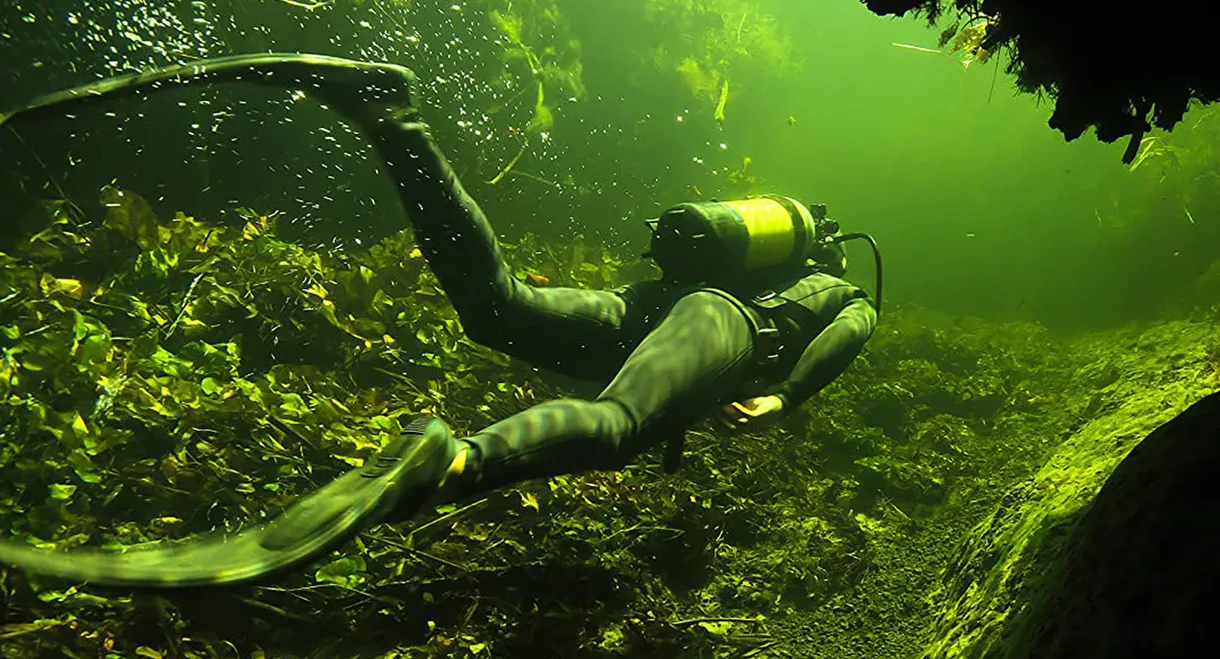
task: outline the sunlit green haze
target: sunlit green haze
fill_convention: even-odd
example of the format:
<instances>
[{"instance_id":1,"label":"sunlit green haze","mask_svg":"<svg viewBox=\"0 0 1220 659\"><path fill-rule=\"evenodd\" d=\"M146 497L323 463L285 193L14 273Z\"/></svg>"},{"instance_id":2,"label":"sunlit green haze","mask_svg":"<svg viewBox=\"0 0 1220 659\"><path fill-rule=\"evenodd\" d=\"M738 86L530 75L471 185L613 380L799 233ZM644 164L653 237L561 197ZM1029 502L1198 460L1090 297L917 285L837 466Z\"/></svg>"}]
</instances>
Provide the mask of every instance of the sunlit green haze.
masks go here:
<instances>
[{"instance_id":1,"label":"sunlit green haze","mask_svg":"<svg viewBox=\"0 0 1220 659\"><path fill-rule=\"evenodd\" d=\"M880 19L852 0L484 0L436 3L407 0L339 0L315 5L282 0L82 3L71 0L11 1L0 17L0 44L5 56L0 99L6 106L53 89L161 64L240 52L301 51L399 63L416 69L427 117L465 182L509 241L530 231L552 241L583 234L635 257L648 247L644 221L675 202L776 192L827 205L846 230L871 232L884 250L889 302L998 319L1036 320L1063 329L1102 326L1160 311L1216 257L1215 118L1195 110L1171 139L1159 135L1135 171L1119 162L1125 143L1102 145L1089 134L1070 144L1046 125L1053 102L1016 94L1006 52L993 55L938 43L940 29L915 18ZM279 212L281 230L305 244L364 245L404 226L398 203L366 142L335 116L299 94L237 88L189 87L81 112L3 137L9 188L38 192L53 177L66 195L88 199L112 179L151 198L159 211L231 217L238 205ZM872 286L872 256L858 242L851 247L853 281Z\"/></svg>"}]
</instances>

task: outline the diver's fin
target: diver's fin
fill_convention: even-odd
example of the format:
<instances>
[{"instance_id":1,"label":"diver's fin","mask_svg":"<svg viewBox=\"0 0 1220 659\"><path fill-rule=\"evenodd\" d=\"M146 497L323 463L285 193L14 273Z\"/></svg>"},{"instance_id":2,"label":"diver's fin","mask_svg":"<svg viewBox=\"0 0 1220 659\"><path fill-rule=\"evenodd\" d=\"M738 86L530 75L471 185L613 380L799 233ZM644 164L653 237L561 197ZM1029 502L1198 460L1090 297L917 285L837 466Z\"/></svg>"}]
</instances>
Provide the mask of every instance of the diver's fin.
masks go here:
<instances>
[{"instance_id":1,"label":"diver's fin","mask_svg":"<svg viewBox=\"0 0 1220 659\"><path fill-rule=\"evenodd\" d=\"M416 77L409 68L387 63L373 63L319 55L295 53L266 53L234 55L201 60L186 64L171 65L143 72L116 76L41 96L10 112L0 114L0 125L16 116L44 114L52 108L63 111L101 97L119 97L133 94L138 91L161 88L165 85L212 81L248 82L288 89L300 89L328 103L340 101L377 102L391 101L404 106L411 104L410 88ZM350 91L359 89L359 99L349 99ZM327 92L339 94L332 98Z\"/></svg>"},{"instance_id":2,"label":"diver's fin","mask_svg":"<svg viewBox=\"0 0 1220 659\"><path fill-rule=\"evenodd\" d=\"M39 549L11 540L0 540L0 562L30 572L102 585L159 588L178 588L243 583L265 578L313 561L344 543L360 531L396 512L395 518L415 513L436 491L456 453L457 443L444 423L434 417L420 417L411 422L402 435L358 469L349 472L322 489L297 502L269 524L228 536L211 536L179 544L119 552L80 550L63 552Z\"/></svg>"}]
</instances>

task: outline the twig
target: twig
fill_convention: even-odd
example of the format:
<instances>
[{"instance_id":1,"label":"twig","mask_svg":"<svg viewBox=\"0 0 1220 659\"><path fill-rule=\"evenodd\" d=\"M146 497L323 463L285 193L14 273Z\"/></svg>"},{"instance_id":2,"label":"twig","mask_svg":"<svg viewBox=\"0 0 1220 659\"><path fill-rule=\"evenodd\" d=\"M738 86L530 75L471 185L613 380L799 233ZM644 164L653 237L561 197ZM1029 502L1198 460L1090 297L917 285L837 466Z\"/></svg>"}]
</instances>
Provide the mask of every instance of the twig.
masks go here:
<instances>
[{"instance_id":1,"label":"twig","mask_svg":"<svg viewBox=\"0 0 1220 659\"><path fill-rule=\"evenodd\" d=\"M726 622L747 623L760 624L764 621L754 618L713 617L701 617L696 618L671 622L670 624L675 627L681 627L706 622Z\"/></svg>"},{"instance_id":2,"label":"twig","mask_svg":"<svg viewBox=\"0 0 1220 659\"><path fill-rule=\"evenodd\" d=\"M193 297L194 290L199 282L205 275L206 271L199 273L192 281L187 290L184 296L182 304L178 313L173 322L167 331L165 338L167 339L171 336L182 319Z\"/></svg>"},{"instance_id":3,"label":"twig","mask_svg":"<svg viewBox=\"0 0 1220 659\"><path fill-rule=\"evenodd\" d=\"M430 527L462 514L470 510L487 502L489 498L484 498L479 500L430 521L410 531L406 537L411 537L425 530Z\"/></svg>"},{"instance_id":4,"label":"twig","mask_svg":"<svg viewBox=\"0 0 1220 659\"><path fill-rule=\"evenodd\" d=\"M132 318L138 318L138 316L130 311L117 306L99 302L93 299L87 299L85 302L96 306L117 311L122 313ZM7 300L0 300L0 303L2 303Z\"/></svg>"},{"instance_id":5,"label":"twig","mask_svg":"<svg viewBox=\"0 0 1220 659\"><path fill-rule=\"evenodd\" d=\"M460 626L459 625L459 630L463 629L469 622L477 608L479 604L479 600L475 600L468 609L466 614Z\"/></svg>"},{"instance_id":6,"label":"twig","mask_svg":"<svg viewBox=\"0 0 1220 659\"><path fill-rule=\"evenodd\" d=\"M748 659L757 655L777 645L782 641L779 640L774 640L759 646L742 654L739 659Z\"/></svg>"},{"instance_id":7,"label":"twig","mask_svg":"<svg viewBox=\"0 0 1220 659\"><path fill-rule=\"evenodd\" d=\"M237 597L238 601L255 608L261 609L286 619L311 625L318 624L313 619L293 613L274 605L254 599L245 597Z\"/></svg>"},{"instance_id":8,"label":"twig","mask_svg":"<svg viewBox=\"0 0 1220 659\"><path fill-rule=\"evenodd\" d=\"M83 219L85 214L75 202L74 203L59 183L45 163L35 150L28 144L17 130L11 124L8 127L10 131L22 145L31 155L39 165L47 177L47 180L52 184L62 200L67 204Z\"/></svg>"},{"instance_id":9,"label":"twig","mask_svg":"<svg viewBox=\"0 0 1220 659\"><path fill-rule=\"evenodd\" d=\"M383 6L381 1L376 1L373 6L389 21L402 30L404 34L412 32L413 31L396 17L391 15Z\"/></svg>"},{"instance_id":10,"label":"twig","mask_svg":"<svg viewBox=\"0 0 1220 659\"><path fill-rule=\"evenodd\" d=\"M380 536L374 536L375 539L394 548L427 558L462 571L468 571L469 568L435 555Z\"/></svg>"},{"instance_id":11,"label":"twig","mask_svg":"<svg viewBox=\"0 0 1220 659\"><path fill-rule=\"evenodd\" d=\"M312 466L312 463L302 458L294 456L286 455L269 451L262 454L264 456L271 458L276 458L292 462L296 462L304 465L308 465Z\"/></svg>"},{"instance_id":12,"label":"twig","mask_svg":"<svg viewBox=\"0 0 1220 659\"><path fill-rule=\"evenodd\" d=\"M748 633L727 635L724 638L728 641L744 645L749 643L748 647L753 648L759 643L773 640L774 636L766 631L761 633Z\"/></svg>"},{"instance_id":13,"label":"twig","mask_svg":"<svg viewBox=\"0 0 1220 659\"><path fill-rule=\"evenodd\" d=\"M495 542L488 545L480 552L480 556L487 554L489 552L495 548L507 542L505 539L500 539Z\"/></svg>"},{"instance_id":14,"label":"twig","mask_svg":"<svg viewBox=\"0 0 1220 659\"><path fill-rule=\"evenodd\" d=\"M374 370L395 379L399 381L413 393L419 394L423 395L423 392L416 383L406 376L380 367L374 367Z\"/></svg>"},{"instance_id":15,"label":"twig","mask_svg":"<svg viewBox=\"0 0 1220 659\"><path fill-rule=\"evenodd\" d=\"M997 54L996 58L996 63L993 71L993 75L990 87L987 102L989 105L990 103L994 92L996 80L998 76L998 70L1000 58Z\"/></svg>"},{"instance_id":16,"label":"twig","mask_svg":"<svg viewBox=\"0 0 1220 659\"><path fill-rule=\"evenodd\" d=\"M668 531L672 532L678 535L682 535L684 532L680 529L676 529L671 527L636 524L636 525L616 531L602 539L604 540L608 540L617 536L618 535L632 532L638 530L643 530L647 531L651 530Z\"/></svg>"},{"instance_id":17,"label":"twig","mask_svg":"<svg viewBox=\"0 0 1220 659\"><path fill-rule=\"evenodd\" d=\"M500 182L512 169L523 155L528 147L528 140L522 143L522 145L518 152L512 159L494 178L489 181L489 185L494 185Z\"/></svg>"},{"instance_id":18,"label":"twig","mask_svg":"<svg viewBox=\"0 0 1220 659\"><path fill-rule=\"evenodd\" d=\"M199 251L206 251L207 247L207 242L211 239L216 229L209 229L208 233L198 242L196 244L194 250ZM211 265L210 259L200 264L203 265ZM204 248L201 250L200 247Z\"/></svg>"},{"instance_id":19,"label":"twig","mask_svg":"<svg viewBox=\"0 0 1220 659\"><path fill-rule=\"evenodd\" d=\"M941 50L932 49L920 46L902 43L892 42L892 45L896 47L922 52L936 54L944 54Z\"/></svg>"},{"instance_id":20,"label":"twig","mask_svg":"<svg viewBox=\"0 0 1220 659\"><path fill-rule=\"evenodd\" d=\"M889 498L882 496L882 500L897 512L905 519L908 521L911 521L910 517L903 511L892 502Z\"/></svg>"},{"instance_id":21,"label":"twig","mask_svg":"<svg viewBox=\"0 0 1220 659\"><path fill-rule=\"evenodd\" d=\"M309 3L304 3L293 0L277 0L280 2L287 5L307 10L308 11L313 11L333 4L335 0L326 0L321 2Z\"/></svg>"},{"instance_id":22,"label":"twig","mask_svg":"<svg viewBox=\"0 0 1220 659\"><path fill-rule=\"evenodd\" d=\"M527 172L515 171L510 172L506 172L512 175L526 178L551 186L558 190L562 190L562 186L555 182Z\"/></svg>"},{"instance_id":23,"label":"twig","mask_svg":"<svg viewBox=\"0 0 1220 659\"><path fill-rule=\"evenodd\" d=\"M46 630L65 625L65 622L57 621L39 621L31 623L22 623L6 625L0 628L0 639L9 639Z\"/></svg>"},{"instance_id":24,"label":"twig","mask_svg":"<svg viewBox=\"0 0 1220 659\"><path fill-rule=\"evenodd\" d=\"M270 424L282 431L293 436L305 446L311 448L316 448L315 443L307 438L298 431L280 419L274 416L268 416L267 418Z\"/></svg>"}]
</instances>

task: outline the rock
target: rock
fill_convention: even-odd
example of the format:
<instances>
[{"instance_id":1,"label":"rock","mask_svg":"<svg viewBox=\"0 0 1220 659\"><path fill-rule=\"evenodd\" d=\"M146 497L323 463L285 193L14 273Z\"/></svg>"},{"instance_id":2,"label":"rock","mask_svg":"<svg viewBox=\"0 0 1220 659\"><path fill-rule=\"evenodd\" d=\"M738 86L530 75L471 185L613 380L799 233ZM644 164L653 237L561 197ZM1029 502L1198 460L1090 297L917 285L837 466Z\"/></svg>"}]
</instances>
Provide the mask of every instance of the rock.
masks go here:
<instances>
[{"instance_id":1,"label":"rock","mask_svg":"<svg viewBox=\"0 0 1220 659\"><path fill-rule=\"evenodd\" d=\"M1206 591L1217 592L1208 576L1220 558L1220 541L1213 540L1220 494L1206 490L1211 475L1220 465L1220 394L1205 395L1206 365L1175 373L1166 372L1162 358L1147 359L1133 353L1119 358L1125 377L1107 391L1110 401L1074 428L1027 481L1007 485L997 508L962 539L928 598L935 611L922 659L1104 659L1175 656L1171 651L1150 651L1150 644L1168 648L1185 647L1193 630L1184 624L1199 613L1183 607L1199 606L1193 584L1207 582ZM1196 343L1205 342L1214 329L1200 324L1188 334Z\"/></svg>"},{"instance_id":2,"label":"rock","mask_svg":"<svg viewBox=\"0 0 1220 659\"><path fill-rule=\"evenodd\" d=\"M1060 579L1056 579L1039 611L1026 622L1023 640L1015 644L1009 657L1047 659L1112 659L1191 656L1211 645L1215 605L1220 584L1220 493L1216 481L1220 462L1220 395L1208 396L1143 439L1114 471L1072 532Z\"/></svg>"}]
</instances>

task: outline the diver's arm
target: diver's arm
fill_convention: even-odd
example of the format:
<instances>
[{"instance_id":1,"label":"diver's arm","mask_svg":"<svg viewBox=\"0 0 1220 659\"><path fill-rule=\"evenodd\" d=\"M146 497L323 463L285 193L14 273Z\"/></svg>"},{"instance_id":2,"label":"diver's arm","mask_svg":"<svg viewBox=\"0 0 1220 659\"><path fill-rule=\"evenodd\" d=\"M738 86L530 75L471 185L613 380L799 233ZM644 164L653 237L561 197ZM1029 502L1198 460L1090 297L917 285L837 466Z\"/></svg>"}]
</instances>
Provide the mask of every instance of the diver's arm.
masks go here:
<instances>
[{"instance_id":1,"label":"diver's arm","mask_svg":"<svg viewBox=\"0 0 1220 659\"><path fill-rule=\"evenodd\" d=\"M781 398L784 410L789 411L802 404L840 375L861 351L875 329L877 314L871 302L865 298L854 298L847 303L834 319L805 349L786 381L773 393Z\"/></svg>"}]
</instances>

